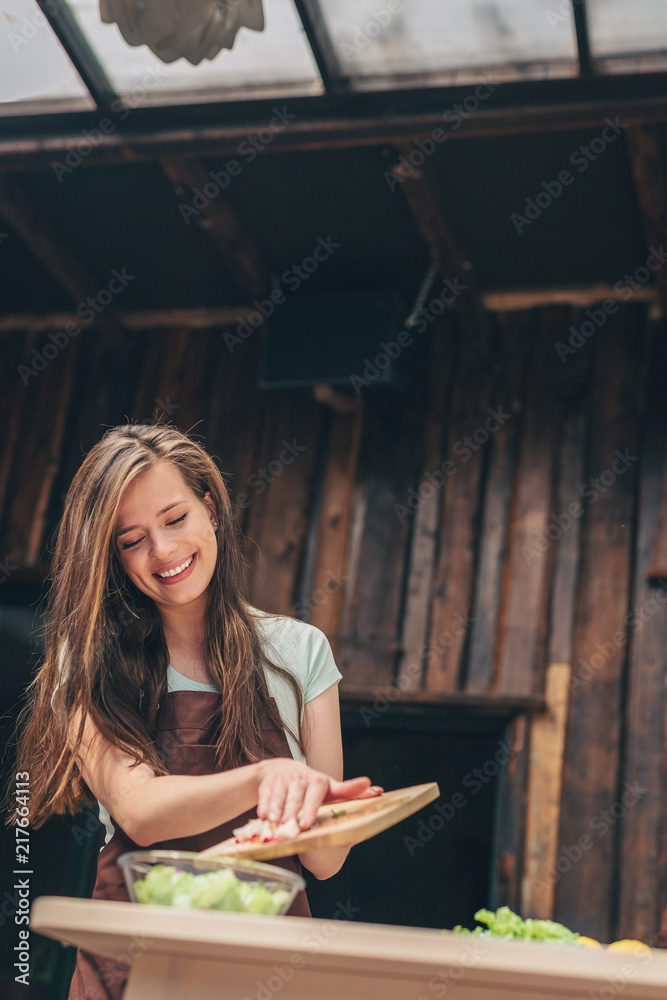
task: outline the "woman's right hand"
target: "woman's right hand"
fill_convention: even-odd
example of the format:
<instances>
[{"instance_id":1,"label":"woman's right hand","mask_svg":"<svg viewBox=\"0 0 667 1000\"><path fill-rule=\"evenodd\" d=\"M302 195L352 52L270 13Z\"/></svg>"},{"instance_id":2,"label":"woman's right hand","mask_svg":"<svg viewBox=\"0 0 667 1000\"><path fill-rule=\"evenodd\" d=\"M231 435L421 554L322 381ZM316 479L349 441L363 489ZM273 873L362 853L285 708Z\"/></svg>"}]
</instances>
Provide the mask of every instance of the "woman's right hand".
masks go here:
<instances>
[{"instance_id":1,"label":"woman's right hand","mask_svg":"<svg viewBox=\"0 0 667 1000\"><path fill-rule=\"evenodd\" d=\"M295 818L302 830L310 828L316 819L317 810L323 802L375 796L382 793L382 789L371 785L370 777L362 777L339 782L327 775L291 758L270 758L258 764L259 775L257 813L259 818L279 822Z\"/></svg>"}]
</instances>

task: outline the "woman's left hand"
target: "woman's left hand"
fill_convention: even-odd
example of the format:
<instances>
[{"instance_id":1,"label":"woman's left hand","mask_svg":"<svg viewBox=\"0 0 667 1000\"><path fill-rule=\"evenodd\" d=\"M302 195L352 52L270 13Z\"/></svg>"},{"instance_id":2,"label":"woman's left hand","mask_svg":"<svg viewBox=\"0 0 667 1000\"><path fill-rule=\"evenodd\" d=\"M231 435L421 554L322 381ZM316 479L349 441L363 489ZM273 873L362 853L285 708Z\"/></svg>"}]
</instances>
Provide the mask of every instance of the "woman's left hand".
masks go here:
<instances>
[{"instance_id":1,"label":"woman's left hand","mask_svg":"<svg viewBox=\"0 0 667 1000\"><path fill-rule=\"evenodd\" d=\"M319 806L323 803L370 797L381 794L383 790L376 786L372 786L369 777L361 777L344 781L338 781L323 773L291 759L275 758L259 763L260 777L258 790L257 813L259 818L283 822L295 817L303 830L308 829L314 823Z\"/></svg>"}]
</instances>

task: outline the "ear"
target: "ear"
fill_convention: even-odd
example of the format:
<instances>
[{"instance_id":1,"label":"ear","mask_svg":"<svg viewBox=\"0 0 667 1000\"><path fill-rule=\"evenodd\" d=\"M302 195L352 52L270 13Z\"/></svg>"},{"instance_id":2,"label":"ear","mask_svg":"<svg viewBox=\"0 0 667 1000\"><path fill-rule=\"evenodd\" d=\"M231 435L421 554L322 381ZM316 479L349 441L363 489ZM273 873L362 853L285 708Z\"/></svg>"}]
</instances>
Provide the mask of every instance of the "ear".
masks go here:
<instances>
[{"instance_id":1,"label":"ear","mask_svg":"<svg viewBox=\"0 0 667 1000\"><path fill-rule=\"evenodd\" d=\"M204 496L204 502L208 508L210 520L215 530L217 530L219 520L214 502L210 492L207 491Z\"/></svg>"}]
</instances>

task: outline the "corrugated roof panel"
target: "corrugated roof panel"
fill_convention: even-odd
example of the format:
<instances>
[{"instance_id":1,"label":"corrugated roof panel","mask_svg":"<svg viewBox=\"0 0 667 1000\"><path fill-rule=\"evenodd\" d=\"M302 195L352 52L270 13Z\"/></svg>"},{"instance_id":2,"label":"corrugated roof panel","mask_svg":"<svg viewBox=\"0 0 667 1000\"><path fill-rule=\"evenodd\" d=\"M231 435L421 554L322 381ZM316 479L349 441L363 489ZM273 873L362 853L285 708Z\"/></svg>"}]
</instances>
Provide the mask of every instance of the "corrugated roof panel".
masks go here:
<instances>
[{"instance_id":1,"label":"corrugated roof panel","mask_svg":"<svg viewBox=\"0 0 667 1000\"><path fill-rule=\"evenodd\" d=\"M95 107L92 99L35 0L3 0L0 16L0 114L25 114L40 110L86 110Z\"/></svg>"},{"instance_id":2,"label":"corrugated roof panel","mask_svg":"<svg viewBox=\"0 0 667 1000\"><path fill-rule=\"evenodd\" d=\"M386 0L380 4L375 0L320 0L320 6L333 40L343 73L359 87L396 86L408 81L419 84L478 81L492 74L495 79L516 79L572 76L576 74L578 65L574 24L550 23L548 13L560 0L486 0L482 3L465 0Z\"/></svg>"},{"instance_id":3,"label":"corrugated roof panel","mask_svg":"<svg viewBox=\"0 0 667 1000\"><path fill-rule=\"evenodd\" d=\"M265 29L261 32L240 29L231 50L223 48L212 61L205 58L196 66L181 58L168 64L161 61L146 45L132 46L125 41L116 25L101 22L97 0L70 0L70 4L80 24L118 93L125 98L130 106L198 102L231 99L320 94L322 86L312 53L293 4L290 0L270 0L265 3Z\"/></svg>"},{"instance_id":4,"label":"corrugated roof panel","mask_svg":"<svg viewBox=\"0 0 667 1000\"><path fill-rule=\"evenodd\" d=\"M667 3L663 0L587 0L587 5L591 50L596 62L596 70L609 73L661 71L667 69Z\"/></svg>"}]
</instances>

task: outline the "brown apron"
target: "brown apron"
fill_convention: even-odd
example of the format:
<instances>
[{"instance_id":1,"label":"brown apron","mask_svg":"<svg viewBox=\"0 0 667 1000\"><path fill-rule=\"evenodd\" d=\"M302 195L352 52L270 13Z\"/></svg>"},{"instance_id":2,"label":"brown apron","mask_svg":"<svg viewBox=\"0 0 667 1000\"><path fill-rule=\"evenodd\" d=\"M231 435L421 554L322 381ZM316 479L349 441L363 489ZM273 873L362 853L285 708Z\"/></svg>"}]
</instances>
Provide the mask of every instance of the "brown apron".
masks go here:
<instances>
[{"instance_id":1,"label":"brown apron","mask_svg":"<svg viewBox=\"0 0 667 1000\"><path fill-rule=\"evenodd\" d=\"M219 771L215 764L215 733L221 695L206 691L176 691L164 695L157 714L157 741L170 774L201 775ZM79 949L68 1000L120 1000L123 995L131 961L141 953L142 942L136 941L131 955L119 955L117 962ZM116 861L126 851L141 850L114 822L114 835L100 852L93 898L117 901L130 901L122 872ZM200 851L232 836L232 830L257 815L255 809L202 834L165 841L151 845L152 849ZM262 726L270 756L292 757L284 730L275 728L265 711ZM305 892L300 892L287 915L310 917L310 912ZM301 866L297 857L287 857L270 863L301 874Z\"/></svg>"}]
</instances>

